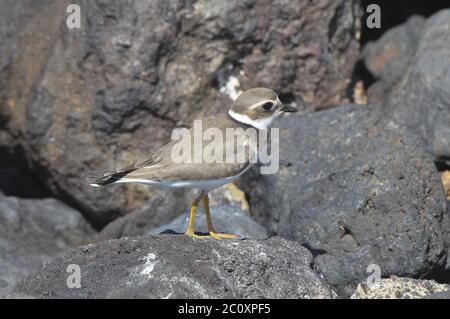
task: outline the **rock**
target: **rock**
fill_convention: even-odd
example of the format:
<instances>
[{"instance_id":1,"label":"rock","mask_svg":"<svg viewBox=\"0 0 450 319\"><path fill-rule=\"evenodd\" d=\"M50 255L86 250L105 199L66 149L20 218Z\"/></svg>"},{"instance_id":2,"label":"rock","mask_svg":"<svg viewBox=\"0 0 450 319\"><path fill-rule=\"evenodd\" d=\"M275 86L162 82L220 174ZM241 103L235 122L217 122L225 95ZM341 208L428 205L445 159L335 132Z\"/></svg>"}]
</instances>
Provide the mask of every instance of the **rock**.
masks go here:
<instances>
[{"instance_id":1,"label":"rock","mask_svg":"<svg viewBox=\"0 0 450 319\"><path fill-rule=\"evenodd\" d=\"M210 205L230 205L238 207L243 211L249 214L250 210L249 204L245 194L242 190L238 188L234 182L228 184L216 189L212 190L209 194Z\"/></svg>"},{"instance_id":2,"label":"rock","mask_svg":"<svg viewBox=\"0 0 450 319\"><path fill-rule=\"evenodd\" d=\"M35 270L56 253L87 243L93 234L92 229L77 211L54 199L21 199L0 195L0 297L5 296L13 287L17 281L22 279L31 272Z\"/></svg>"},{"instance_id":3,"label":"rock","mask_svg":"<svg viewBox=\"0 0 450 319\"><path fill-rule=\"evenodd\" d=\"M369 42L364 47L361 55L366 67L378 81L375 85L375 88L371 87L369 91L369 98L373 101L380 100L387 95L391 88L398 82L399 82L405 73L414 57L419 40L426 20L420 16L411 16L405 23L392 28L385 32L381 38L376 41ZM382 93L375 97L373 93L376 90Z\"/></svg>"},{"instance_id":4,"label":"rock","mask_svg":"<svg viewBox=\"0 0 450 319\"><path fill-rule=\"evenodd\" d=\"M446 290L448 291L442 291L434 293L427 295L421 299L450 299L450 290Z\"/></svg>"},{"instance_id":5,"label":"rock","mask_svg":"<svg viewBox=\"0 0 450 319\"><path fill-rule=\"evenodd\" d=\"M443 221L446 205L441 182L436 168L414 136L393 121L382 120L381 108L372 106L345 105L337 108L304 116L299 119L294 117L280 119L280 170L274 175L259 175L258 169L243 175L240 186L249 194L251 211L256 220L268 229L270 234L276 234L299 242L310 249L314 255L314 267L341 296L347 297L351 295L357 284L367 278L366 267L371 264L379 265L383 276L421 277L444 268L446 255L444 234L446 229L450 229Z\"/></svg>"},{"instance_id":6,"label":"rock","mask_svg":"<svg viewBox=\"0 0 450 319\"><path fill-rule=\"evenodd\" d=\"M358 284L357 288L351 297L353 299L415 299L424 297L433 293L437 293L446 291L450 289L450 286L446 284L439 284L432 280L420 280L408 278L401 278L394 276L389 277L391 278L381 279L380 283L369 288L366 283L362 284Z\"/></svg>"},{"instance_id":7,"label":"rock","mask_svg":"<svg viewBox=\"0 0 450 319\"><path fill-rule=\"evenodd\" d=\"M5 299L37 299L25 294L12 293L10 293L4 297L1 298Z\"/></svg>"},{"instance_id":8,"label":"rock","mask_svg":"<svg viewBox=\"0 0 450 319\"><path fill-rule=\"evenodd\" d=\"M450 35L448 31L450 27L450 9L437 12L427 20L414 58L409 63L409 69L399 85L391 93L385 106L387 115L395 118L421 137L428 150L434 157L436 162L441 162L446 165L450 165L450 86Z\"/></svg>"},{"instance_id":9,"label":"rock","mask_svg":"<svg viewBox=\"0 0 450 319\"><path fill-rule=\"evenodd\" d=\"M283 101L299 104L303 95L308 105L323 108L347 101L346 95L359 47L355 34L359 31L360 5L358 1L322 0L314 3L282 0L270 1L203 1L160 0L156 1L80 1L82 20L81 30L69 30L66 25L66 5L71 1L32 1L31 9L23 9L30 1L5 1L0 6L0 13L5 8L4 24L10 26L8 34L0 33L3 44L0 81L0 102L7 107L0 108L0 145L18 145L23 148L34 170L55 196L61 198L81 210L90 221L100 228L116 218L134 210L154 196L146 187L133 185L93 189L80 180L80 173L95 170L108 170L126 165L148 154L169 140L172 128L190 124L193 119L226 111L237 91L257 86L267 86L279 92ZM16 11L30 13L18 24Z\"/></svg>"},{"instance_id":10,"label":"rock","mask_svg":"<svg viewBox=\"0 0 450 319\"><path fill-rule=\"evenodd\" d=\"M192 239L183 235L161 235L156 236L111 240L92 245L85 246L60 254L34 274L29 276L18 285L15 292L38 298L330 298L334 295L309 266L313 258L307 250L293 242L278 238L273 238L261 241L255 240L234 240ZM81 275L81 289L68 288L66 283L68 274L66 270L68 264L79 264Z\"/></svg>"}]
</instances>

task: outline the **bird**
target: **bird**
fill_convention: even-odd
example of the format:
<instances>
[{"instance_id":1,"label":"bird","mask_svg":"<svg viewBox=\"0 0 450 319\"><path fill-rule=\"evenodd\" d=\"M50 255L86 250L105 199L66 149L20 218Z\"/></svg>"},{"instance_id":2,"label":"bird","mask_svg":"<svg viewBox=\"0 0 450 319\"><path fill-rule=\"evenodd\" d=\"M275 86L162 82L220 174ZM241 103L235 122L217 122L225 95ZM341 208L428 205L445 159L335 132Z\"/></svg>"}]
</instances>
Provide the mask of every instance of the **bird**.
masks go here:
<instances>
[{"instance_id":1,"label":"bird","mask_svg":"<svg viewBox=\"0 0 450 319\"><path fill-rule=\"evenodd\" d=\"M210 212L208 193L212 190L229 183L246 172L256 162L257 150L251 149L253 145L259 145L255 138L247 135L239 152L245 152L243 160L238 162L216 161L188 161L179 163L174 161L173 150L179 141L172 140L157 150L145 159L128 166L116 170L103 172L91 172L84 175L85 180L92 186L98 187L115 184L128 183L140 183L162 188L193 188L199 190L199 195L192 200L188 223L185 235L195 238L204 238L211 237L218 240L238 238L238 235L217 232L213 225ZM252 88L241 93L232 104L228 112L202 119L202 133L211 127L225 134L226 129L242 130L253 129L257 131L269 129L274 121L284 112L297 112L297 108L282 103L277 95L273 90L265 88ZM195 232L194 225L195 217L200 200L203 204L209 234L200 235ZM191 146L190 150L195 151L206 146L207 142L203 139L200 144ZM228 139L223 142L223 150L233 142ZM192 136L194 128L187 129ZM237 150L233 145L232 149L236 156Z\"/></svg>"}]
</instances>

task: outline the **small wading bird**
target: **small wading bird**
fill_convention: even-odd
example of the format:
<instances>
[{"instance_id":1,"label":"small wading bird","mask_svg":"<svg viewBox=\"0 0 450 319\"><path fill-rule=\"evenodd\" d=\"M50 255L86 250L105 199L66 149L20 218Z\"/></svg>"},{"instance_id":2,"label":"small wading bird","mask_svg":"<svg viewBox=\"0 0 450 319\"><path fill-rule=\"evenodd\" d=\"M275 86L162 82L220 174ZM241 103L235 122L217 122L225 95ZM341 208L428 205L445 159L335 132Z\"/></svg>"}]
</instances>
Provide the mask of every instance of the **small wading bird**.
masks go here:
<instances>
[{"instance_id":1,"label":"small wading bird","mask_svg":"<svg viewBox=\"0 0 450 319\"><path fill-rule=\"evenodd\" d=\"M247 171L255 161L250 158L251 151L247 154L245 148L240 150L246 152L245 160L239 163L215 162L211 163L199 162L174 163L172 151L176 141L172 141L160 148L149 158L118 170L109 172L95 172L86 174L85 179L91 186L102 186L121 183L140 183L169 188L194 188L200 190L200 195L192 201L188 225L185 234L191 237L199 238L212 237L216 239L227 238L236 238L236 235L220 233L214 229L210 214L208 192L214 189L229 183ZM261 129L267 129L282 112L297 112L296 108L283 105L274 91L264 88L254 88L241 93L231 107L228 113L203 120L203 130L210 128L218 128L224 135L227 128L247 130L248 128ZM197 235L194 231L194 223L197 207L201 199L203 202L209 235ZM248 147L253 141L247 139L245 143ZM224 143L234 143L234 139L230 141ZM224 145L225 150L228 145ZM233 145L233 150L237 152Z\"/></svg>"}]
</instances>

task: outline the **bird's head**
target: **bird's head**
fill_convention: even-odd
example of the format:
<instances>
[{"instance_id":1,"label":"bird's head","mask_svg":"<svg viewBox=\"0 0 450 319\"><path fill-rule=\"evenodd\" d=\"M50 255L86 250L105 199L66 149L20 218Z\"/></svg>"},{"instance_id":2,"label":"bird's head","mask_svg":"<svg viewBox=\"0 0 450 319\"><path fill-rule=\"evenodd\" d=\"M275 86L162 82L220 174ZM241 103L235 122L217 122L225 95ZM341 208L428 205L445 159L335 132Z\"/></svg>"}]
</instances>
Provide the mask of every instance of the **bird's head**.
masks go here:
<instances>
[{"instance_id":1,"label":"bird's head","mask_svg":"<svg viewBox=\"0 0 450 319\"><path fill-rule=\"evenodd\" d=\"M280 116L284 112L295 112L298 110L291 106L283 105L274 91L264 88L254 88L245 91L239 95L233 104L229 112L230 116L237 121L261 129L269 128L275 119Z\"/></svg>"}]
</instances>

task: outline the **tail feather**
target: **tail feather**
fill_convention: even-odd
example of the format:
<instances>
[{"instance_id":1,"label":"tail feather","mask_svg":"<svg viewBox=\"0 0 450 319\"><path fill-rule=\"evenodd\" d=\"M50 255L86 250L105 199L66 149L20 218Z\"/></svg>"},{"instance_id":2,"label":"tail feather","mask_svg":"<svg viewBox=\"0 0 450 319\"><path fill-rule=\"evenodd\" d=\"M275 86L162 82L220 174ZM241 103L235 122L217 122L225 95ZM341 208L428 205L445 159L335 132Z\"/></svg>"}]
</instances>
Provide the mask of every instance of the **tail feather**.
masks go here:
<instances>
[{"instance_id":1,"label":"tail feather","mask_svg":"<svg viewBox=\"0 0 450 319\"><path fill-rule=\"evenodd\" d=\"M83 175L83 177L87 183L88 183L92 186L103 186L119 181L123 176L127 174L127 172L114 172L108 171L110 172L90 172Z\"/></svg>"}]
</instances>

